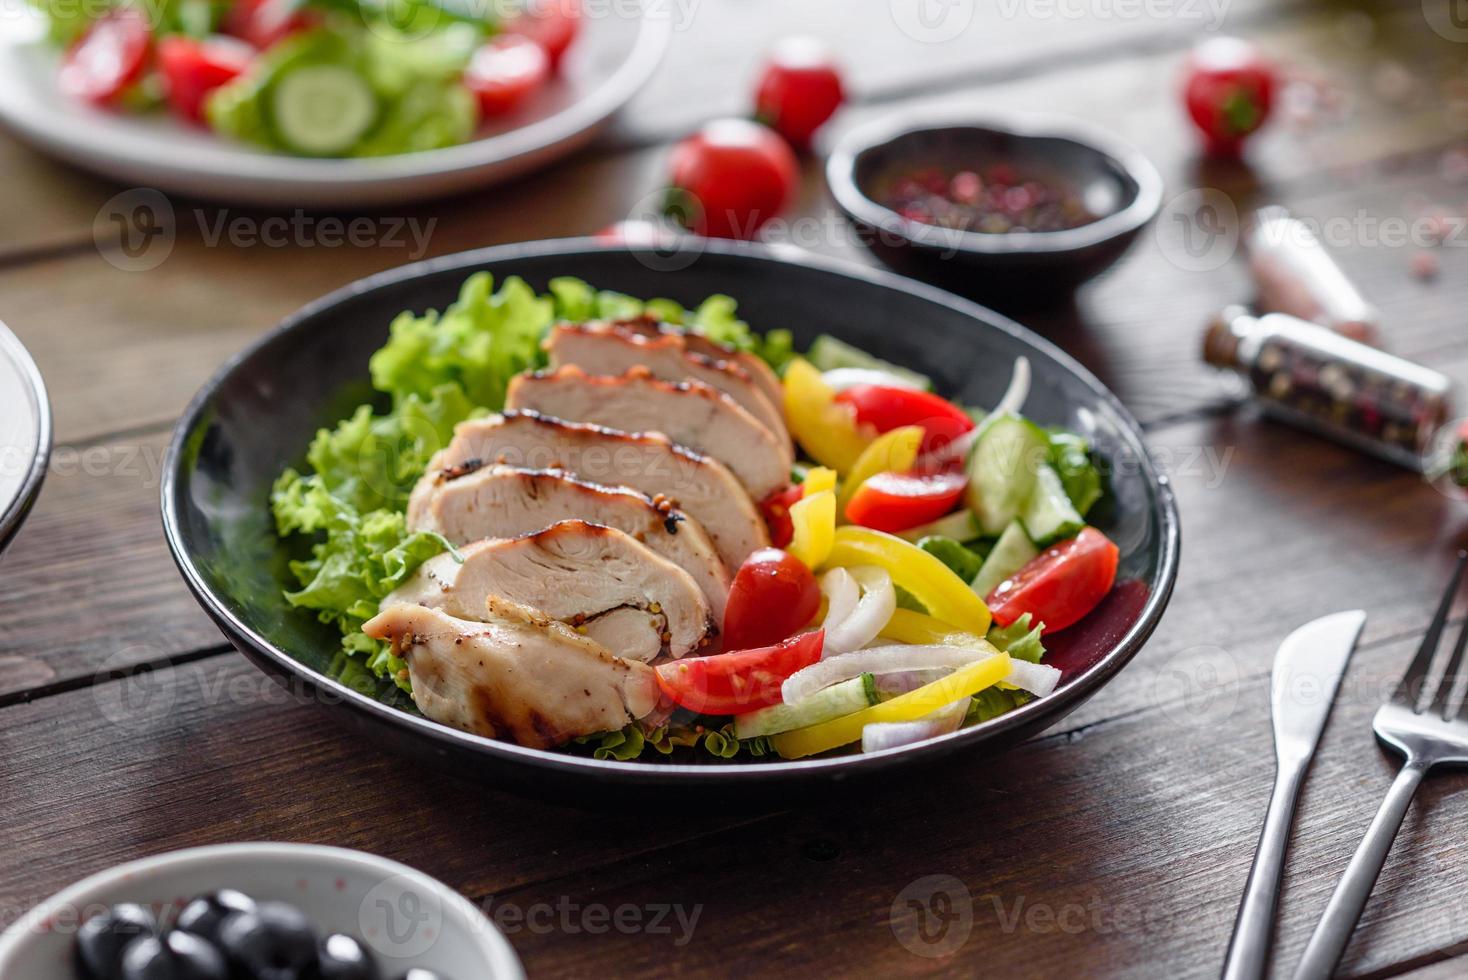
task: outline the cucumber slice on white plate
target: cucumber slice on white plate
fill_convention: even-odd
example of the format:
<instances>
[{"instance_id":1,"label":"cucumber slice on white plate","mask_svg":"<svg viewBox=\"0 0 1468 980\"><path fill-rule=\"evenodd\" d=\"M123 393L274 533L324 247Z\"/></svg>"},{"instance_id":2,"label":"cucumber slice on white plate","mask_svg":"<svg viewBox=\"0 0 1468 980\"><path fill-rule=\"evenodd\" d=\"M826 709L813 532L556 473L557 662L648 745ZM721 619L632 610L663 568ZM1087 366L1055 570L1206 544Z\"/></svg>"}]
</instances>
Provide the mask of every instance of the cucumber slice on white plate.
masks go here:
<instances>
[{"instance_id":1,"label":"cucumber slice on white plate","mask_svg":"<svg viewBox=\"0 0 1468 980\"><path fill-rule=\"evenodd\" d=\"M368 81L360 73L345 65L326 63L302 64L286 72L274 82L270 95L271 118L276 136L283 146L297 153L312 156L335 156L348 152L369 132L377 120L380 108L377 97Z\"/></svg>"}]
</instances>

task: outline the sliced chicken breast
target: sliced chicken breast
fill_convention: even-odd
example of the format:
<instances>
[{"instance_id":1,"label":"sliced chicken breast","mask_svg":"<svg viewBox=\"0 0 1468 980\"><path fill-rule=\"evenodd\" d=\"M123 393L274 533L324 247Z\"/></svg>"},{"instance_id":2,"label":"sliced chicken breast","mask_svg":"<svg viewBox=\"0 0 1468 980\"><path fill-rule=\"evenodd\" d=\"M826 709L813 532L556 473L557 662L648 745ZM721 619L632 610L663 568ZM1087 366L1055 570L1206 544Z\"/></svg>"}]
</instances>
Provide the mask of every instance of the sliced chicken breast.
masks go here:
<instances>
[{"instance_id":1,"label":"sliced chicken breast","mask_svg":"<svg viewBox=\"0 0 1468 980\"><path fill-rule=\"evenodd\" d=\"M629 433L592 424L567 422L527 410L462 422L448 447L436 456L429 470L457 467L480 460L531 469L559 468L582 480L610 486L626 486L656 498L660 494L704 526L727 567L735 570L751 552L769 545L768 529L754 502L728 468L715 459L677 445L660 433Z\"/></svg>"},{"instance_id":2,"label":"sliced chicken breast","mask_svg":"<svg viewBox=\"0 0 1468 980\"><path fill-rule=\"evenodd\" d=\"M458 557L447 552L424 563L412 579L384 599L383 607L406 603L438 608L457 618L473 620L482 616L489 596L498 596L536 609L574 627L622 658L649 662L664 654L679 658L697 650L716 629L707 600L690 574L619 530L579 520L568 520L519 538L482 540L462 548Z\"/></svg>"},{"instance_id":3,"label":"sliced chicken breast","mask_svg":"<svg viewBox=\"0 0 1468 980\"><path fill-rule=\"evenodd\" d=\"M506 406L512 410L530 410L570 421L585 422L636 432L661 432L677 443L712 456L726 464L756 501L789 484L793 452L788 440L781 439L723 393L698 382L672 383L656 379L640 367L616 377L590 376L577 367L566 366L556 371L517 375L509 384Z\"/></svg>"},{"instance_id":4,"label":"sliced chicken breast","mask_svg":"<svg viewBox=\"0 0 1468 980\"><path fill-rule=\"evenodd\" d=\"M618 730L654 710L659 695L653 670L646 665L616 657L598 643L526 607L491 596L480 622L454 618L442 610L412 605L397 605L386 608L364 626L367 635L392 642L398 654L407 660L415 704L426 717L457 729L534 748L552 748L578 736Z\"/></svg>"},{"instance_id":5,"label":"sliced chicken breast","mask_svg":"<svg viewBox=\"0 0 1468 980\"><path fill-rule=\"evenodd\" d=\"M618 321L623 329L633 330L649 336L673 333L682 337L689 351L712 359L723 360L738 366L744 370L772 404L779 408L783 406L783 386L773 370L764 360L753 354L719 343L700 333L680 329L647 316Z\"/></svg>"},{"instance_id":6,"label":"sliced chicken breast","mask_svg":"<svg viewBox=\"0 0 1468 980\"><path fill-rule=\"evenodd\" d=\"M578 519L621 530L688 573L703 593L716 623L722 623L730 582L730 575L702 526L679 509L625 487L610 487L578 480L559 470L533 470L497 465L467 467L426 473L410 496L407 518L410 529L436 531L458 547L486 538L511 538L540 532L561 521Z\"/></svg>"},{"instance_id":7,"label":"sliced chicken breast","mask_svg":"<svg viewBox=\"0 0 1468 980\"><path fill-rule=\"evenodd\" d=\"M558 325L551 332L545 344L553 368L572 364L593 375L620 375L640 365L646 367L653 377L669 382L698 381L727 395L778 437L789 439L780 403L771 401L743 367L732 362L689 350L684 335L676 332L645 333L616 321Z\"/></svg>"}]
</instances>

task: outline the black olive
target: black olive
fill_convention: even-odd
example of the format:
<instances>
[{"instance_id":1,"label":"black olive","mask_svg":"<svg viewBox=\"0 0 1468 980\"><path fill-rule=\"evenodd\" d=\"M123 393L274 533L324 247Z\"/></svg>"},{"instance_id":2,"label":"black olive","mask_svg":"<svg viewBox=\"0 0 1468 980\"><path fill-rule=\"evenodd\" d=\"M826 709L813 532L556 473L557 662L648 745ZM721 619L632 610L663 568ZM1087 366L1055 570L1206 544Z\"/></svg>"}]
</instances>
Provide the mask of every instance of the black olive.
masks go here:
<instances>
[{"instance_id":1,"label":"black olive","mask_svg":"<svg viewBox=\"0 0 1468 980\"><path fill-rule=\"evenodd\" d=\"M253 911L256 907L255 901L243 893L232 889L223 889L211 894L198 897L188 903L180 913L175 924L176 929L195 935L217 946L220 927L227 916L240 912Z\"/></svg>"},{"instance_id":2,"label":"black olive","mask_svg":"<svg viewBox=\"0 0 1468 980\"><path fill-rule=\"evenodd\" d=\"M373 956L355 937L343 934L333 934L322 940L318 947L317 964L311 980L380 980L382 975Z\"/></svg>"},{"instance_id":3,"label":"black olive","mask_svg":"<svg viewBox=\"0 0 1468 980\"><path fill-rule=\"evenodd\" d=\"M229 971L222 953L203 939L189 933L173 931L161 939L154 937L141 938L129 945L124 954L120 974L121 980L229 980Z\"/></svg>"},{"instance_id":4,"label":"black olive","mask_svg":"<svg viewBox=\"0 0 1468 980\"><path fill-rule=\"evenodd\" d=\"M283 902L261 902L254 911L228 915L220 929L219 945L236 972L253 980L302 980L316 961L317 940L311 924L297 908Z\"/></svg>"},{"instance_id":5,"label":"black olive","mask_svg":"<svg viewBox=\"0 0 1468 980\"><path fill-rule=\"evenodd\" d=\"M150 911L137 904L121 903L87 920L78 930L75 943L76 956L81 976L87 980L113 980L119 970L123 953L128 945L141 937L154 936L157 930L156 920Z\"/></svg>"}]
</instances>

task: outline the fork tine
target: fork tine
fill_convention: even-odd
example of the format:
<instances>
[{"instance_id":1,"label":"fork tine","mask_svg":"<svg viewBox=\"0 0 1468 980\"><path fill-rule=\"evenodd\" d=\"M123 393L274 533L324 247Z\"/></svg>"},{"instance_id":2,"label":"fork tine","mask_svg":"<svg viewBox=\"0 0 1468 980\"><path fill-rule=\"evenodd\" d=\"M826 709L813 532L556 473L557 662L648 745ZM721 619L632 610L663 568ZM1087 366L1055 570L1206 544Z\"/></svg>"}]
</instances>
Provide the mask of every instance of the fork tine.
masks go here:
<instances>
[{"instance_id":1,"label":"fork tine","mask_svg":"<svg viewBox=\"0 0 1468 980\"><path fill-rule=\"evenodd\" d=\"M1457 685L1466 648L1468 648L1468 621L1465 621L1460 631L1445 673L1439 683L1430 708L1434 712L1439 712L1444 722L1451 722L1461 708L1463 697L1452 698L1451 694Z\"/></svg>"},{"instance_id":2,"label":"fork tine","mask_svg":"<svg viewBox=\"0 0 1468 980\"><path fill-rule=\"evenodd\" d=\"M1458 560L1448 586L1443 595L1435 615L1416 655L1393 692L1392 699L1417 711L1424 680L1433 660L1457 590L1468 562L1468 551L1459 551Z\"/></svg>"}]
</instances>

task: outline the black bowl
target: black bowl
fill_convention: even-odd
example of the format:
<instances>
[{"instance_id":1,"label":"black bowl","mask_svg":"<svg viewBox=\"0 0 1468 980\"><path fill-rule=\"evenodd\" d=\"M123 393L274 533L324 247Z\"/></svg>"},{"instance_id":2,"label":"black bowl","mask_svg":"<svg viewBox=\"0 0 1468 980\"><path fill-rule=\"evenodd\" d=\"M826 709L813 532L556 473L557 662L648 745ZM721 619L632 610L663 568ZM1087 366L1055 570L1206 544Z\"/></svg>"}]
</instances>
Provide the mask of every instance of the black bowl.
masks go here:
<instances>
[{"instance_id":1,"label":"black bowl","mask_svg":"<svg viewBox=\"0 0 1468 980\"><path fill-rule=\"evenodd\" d=\"M0 551L4 550L27 516L41 488L52 443L52 424L49 403L41 376L29 354L14 335L0 322Z\"/></svg>"},{"instance_id":2,"label":"black bowl","mask_svg":"<svg viewBox=\"0 0 1468 980\"><path fill-rule=\"evenodd\" d=\"M1156 169L1139 151L1100 129L1063 117L1023 114L886 119L857 129L842 138L827 162L828 183L838 205L862 232L861 239L884 261L903 272L929 278L970 295L981 293L1006 299L1053 301L1112 265L1159 210L1163 183ZM1022 172L1071 189L1098 218L1086 225L1054 232L982 233L940 227L910 220L879 203L883 184L909 169L931 166L956 170L983 168L1005 162Z\"/></svg>"},{"instance_id":3,"label":"black bowl","mask_svg":"<svg viewBox=\"0 0 1468 980\"><path fill-rule=\"evenodd\" d=\"M1096 691L1133 656L1153 631L1170 596L1179 553L1178 521L1171 487L1151 466L1138 426L1119 402L1085 369L1044 340L979 307L919 283L806 255L795 258L758 247L716 242L681 272L658 272L656 255L567 240L503 246L424 262L359 281L306 307L227 364L192 401L174 434L162 489L163 520L171 550L191 590L233 643L258 665L290 686L340 707L339 719L420 760L555 796L583 790L587 781L637 788L660 786L748 794L756 788L824 784L970 748L1023 738L1049 726ZM281 469L299 462L315 430L339 420L368 395L368 356L386 340L389 321L398 311L443 307L453 300L464 277L479 269L522 276L539 289L553 276L574 274L598 286L645 297L668 296L689 305L720 291L737 298L741 315L758 328L790 327L802 346L824 331L933 376L940 390L969 404L990 405L1004 388L1015 356L1029 357L1035 382L1027 411L1041 423L1065 425L1088 434L1112 468L1112 492L1096 521L1121 546L1120 585L1086 623L1057 636L1053 662L1066 672L1057 692L986 724L917 746L878 754L743 764L621 763L518 747L453 730L335 680L330 664L339 638L308 613L290 608L281 595L289 549L273 533L266 495Z\"/></svg>"}]
</instances>

